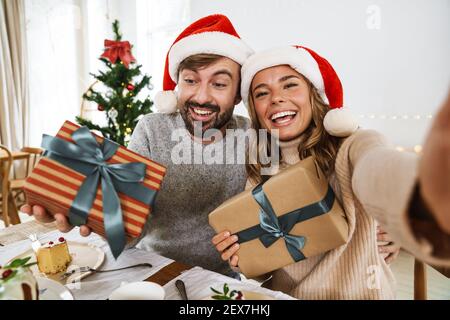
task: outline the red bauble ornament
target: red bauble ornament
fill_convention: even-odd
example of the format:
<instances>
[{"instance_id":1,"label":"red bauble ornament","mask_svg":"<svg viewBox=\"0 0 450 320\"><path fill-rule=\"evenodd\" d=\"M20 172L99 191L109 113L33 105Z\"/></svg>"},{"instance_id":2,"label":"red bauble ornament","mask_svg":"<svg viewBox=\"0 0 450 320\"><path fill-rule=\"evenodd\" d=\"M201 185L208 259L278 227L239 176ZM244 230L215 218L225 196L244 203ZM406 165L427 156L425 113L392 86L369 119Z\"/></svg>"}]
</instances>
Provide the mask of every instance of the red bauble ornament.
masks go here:
<instances>
[{"instance_id":1,"label":"red bauble ornament","mask_svg":"<svg viewBox=\"0 0 450 320\"><path fill-rule=\"evenodd\" d=\"M10 269L6 270L2 273L2 278L4 279L8 277L8 276L12 274L13 271Z\"/></svg>"},{"instance_id":2,"label":"red bauble ornament","mask_svg":"<svg viewBox=\"0 0 450 320\"><path fill-rule=\"evenodd\" d=\"M100 105L98 105L98 110L100 111L104 111L105 110L104 106Z\"/></svg>"},{"instance_id":3,"label":"red bauble ornament","mask_svg":"<svg viewBox=\"0 0 450 320\"><path fill-rule=\"evenodd\" d=\"M135 87L133 84L129 84L126 86L127 90L132 91L136 88Z\"/></svg>"}]
</instances>

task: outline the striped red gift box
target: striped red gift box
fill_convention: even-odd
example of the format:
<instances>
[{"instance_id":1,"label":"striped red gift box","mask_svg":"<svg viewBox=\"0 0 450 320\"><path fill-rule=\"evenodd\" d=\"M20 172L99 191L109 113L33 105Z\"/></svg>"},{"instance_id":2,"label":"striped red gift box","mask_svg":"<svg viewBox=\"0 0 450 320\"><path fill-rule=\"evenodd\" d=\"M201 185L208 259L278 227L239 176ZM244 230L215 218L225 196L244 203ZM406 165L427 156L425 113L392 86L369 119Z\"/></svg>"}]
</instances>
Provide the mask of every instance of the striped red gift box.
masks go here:
<instances>
[{"instance_id":1,"label":"striped red gift box","mask_svg":"<svg viewBox=\"0 0 450 320\"><path fill-rule=\"evenodd\" d=\"M60 213L67 215L73 201L85 177L84 175L51 159L46 157L42 157L26 181L24 188L27 198L27 202L31 205L39 204L45 207L51 214ZM152 209L149 205L139 201L119 192L119 196L123 215L123 219L128 241L140 235L143 229L147 219ZM160 190L161 184L166 171L165 167L151 160L120 146L115 155L110 158L107 162L112 164L121 163L140 162L146 164L147 167L145 179L141 184L148 188L156 191ZM102 191L99 183L95 200L89 214L87 224L94 232L105 237L105 232L103 220ZM79 128L79 126L67 120L59 131L57 137L73 143L71 136L73 132ZM105 138L95 135L96 140L100 143Z\"/></svg>"}]
</instances>

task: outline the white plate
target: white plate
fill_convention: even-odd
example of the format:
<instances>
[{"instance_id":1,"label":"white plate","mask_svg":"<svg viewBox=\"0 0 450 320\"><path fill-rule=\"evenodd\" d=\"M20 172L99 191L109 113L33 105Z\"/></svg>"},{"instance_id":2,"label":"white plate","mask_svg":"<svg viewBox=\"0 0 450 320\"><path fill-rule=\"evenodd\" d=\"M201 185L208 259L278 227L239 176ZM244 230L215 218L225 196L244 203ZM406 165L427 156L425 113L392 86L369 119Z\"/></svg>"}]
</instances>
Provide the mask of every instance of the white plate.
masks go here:
<instances>
[{"instance_id":1,"label":"white plate","mask_svg":"<svg viewBox=\"0 0 450 320\"><path fill-rule=\"evenodd\" d=\"M157 283L144 281L139 282L125 283L111 293L108 300L163 300L165 296L165 291L163 287Z\"/></svg>"},{"instance_id":2,"label":"white plate","mask_svg":"<svg viewBox=\"0 0 450 320\"><path fill-rule=\"evenodd\" d=\"M72 258L72 260L65 272L86 266L96 269L100 267L104 261L105 257L105 253L98 247L91 244L74 242L68 241L69 252ZM79 281L92 273L92 272L76 273L61 281L60 277L64 272L62 272L52 275L48 275L40 272L37 265L33 265L30 269L36 277L44 277L53 280L62 284L66 284ZM23 258L31 256L30 262L36 262L36 257L35 252L31 249L15 257L11 261L18 258Z\"/></svg>"},{"instance_id":3,"label":"white plate","mask_svg":"<svg viewBox=\"0 0 450 320\"><path fill-rule=\"evenodd\" d=\"M43 277L37 277L36 279L38 283L39 295L39 300L74 300L73 296L69 290L65 286L60 283L50 279Z\"/></svg>"}]
</instances>

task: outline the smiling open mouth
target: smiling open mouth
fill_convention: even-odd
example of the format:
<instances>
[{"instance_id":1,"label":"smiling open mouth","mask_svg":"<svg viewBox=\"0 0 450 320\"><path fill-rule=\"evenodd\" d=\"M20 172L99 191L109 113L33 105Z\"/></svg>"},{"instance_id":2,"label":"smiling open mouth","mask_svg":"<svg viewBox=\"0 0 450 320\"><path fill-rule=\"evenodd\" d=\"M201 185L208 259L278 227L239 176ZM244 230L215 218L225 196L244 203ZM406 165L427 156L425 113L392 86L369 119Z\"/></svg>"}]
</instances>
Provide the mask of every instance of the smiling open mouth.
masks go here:
<instances>
[{"instance_id":1,"label":"smiling open mouth","mask_svg":"<svg viewBox=\"0 0 450 320\"><path fill-rule=\"evenodd\" d=\"M189 107L189 111L191 115L192 118L196 121L208 122L209 121L213 118L216 113L216 112L208 108L194 107Z\"/></svg>"},{"instance_id":2,"label":"smiling open mouth","mask_svg":"<svg viewBox=\"0 0 450 320\"><path fill-rule=\"evenodd\" d=\"M294 111L283 111L281 112L280 112L273 114L270 118L273 124L278 125L286 125L292 122L296 116L298 112Z\"/></svg>"}]
</instances>

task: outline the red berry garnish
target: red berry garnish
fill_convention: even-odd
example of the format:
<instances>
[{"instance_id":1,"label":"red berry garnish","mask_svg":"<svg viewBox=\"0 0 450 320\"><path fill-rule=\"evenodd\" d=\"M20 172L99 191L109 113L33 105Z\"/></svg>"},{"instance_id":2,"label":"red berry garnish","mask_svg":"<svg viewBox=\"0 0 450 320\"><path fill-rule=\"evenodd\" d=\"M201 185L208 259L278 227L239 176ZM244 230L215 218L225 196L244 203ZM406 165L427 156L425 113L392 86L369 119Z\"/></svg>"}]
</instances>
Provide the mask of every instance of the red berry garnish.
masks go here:
<instances>
[{"instance_id":1,"label":"red berry garnish","mask_svg":"<svg viewBox=\"0 0 450 320\"><path fill-rule=\"evenodd\" d=\"M55 243L51 241L47 244L52 245Z\"/></svg>"},{"instance_id":2,"label":"red berry garnish","mask_svg":"<svg viewBox=\"0 0 450 320\"><path fill-rule=\"evenodd\" d=\"M5 270L2 274L2 278L4 279L8 277L12 274L13 271L10 269Z\"/></svg>"},{"instance_id":3,"label":"red berry garnish","mask_svg":"<svg viewBox=\"0 0 450 320\"><path fill-rule=\"evenodd\" d=\"M238 293L236 299L237 300L242 300L242 297L243 295L241 291L238 291Z\"/></svg>"},{"instance_id":4,"label":"red berry garnish","mask_svg":"<svg viewBox=\"0 0 450 320\"><path fill-rule=\"evenodd\" d=\"M61 237L58 239L60 242L64 242L65 241L64 237Z\"/></svg>"}]
</instances>

